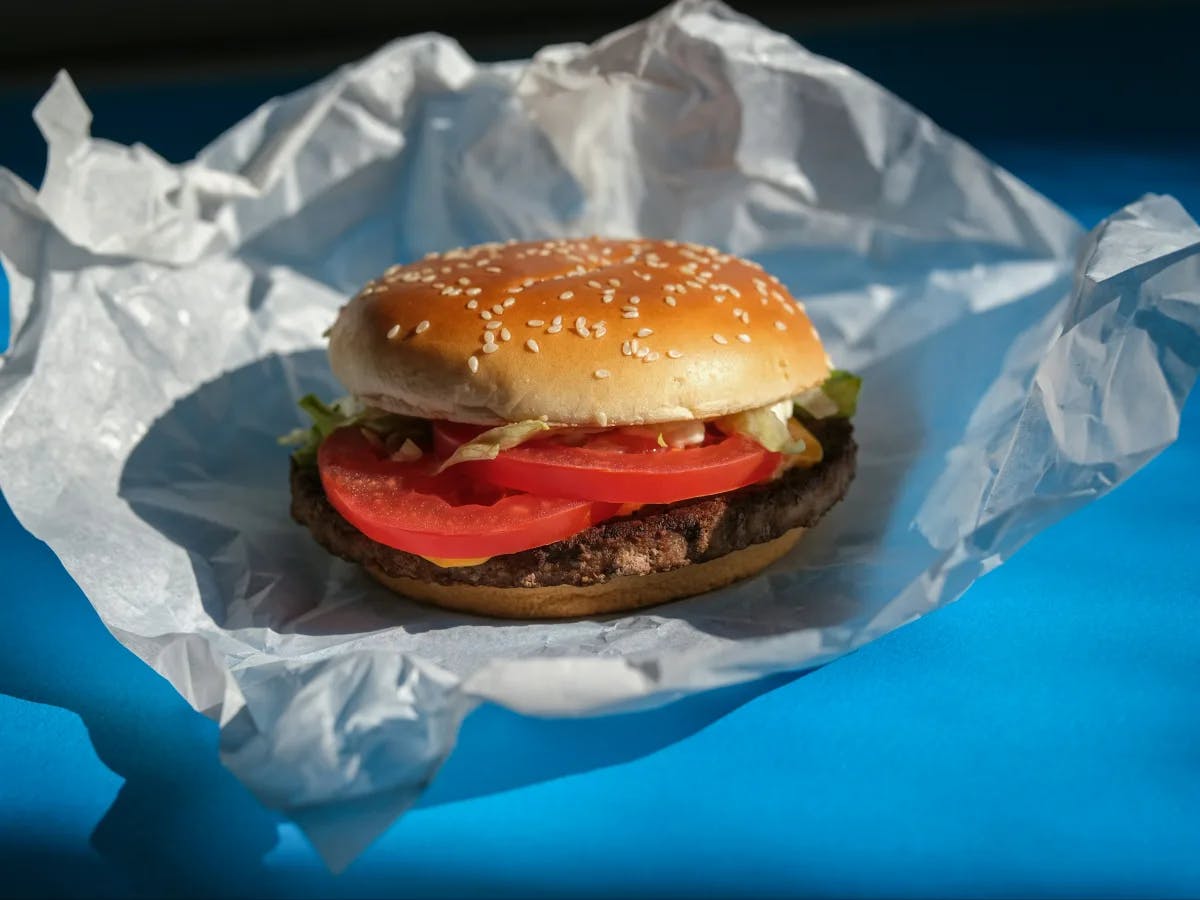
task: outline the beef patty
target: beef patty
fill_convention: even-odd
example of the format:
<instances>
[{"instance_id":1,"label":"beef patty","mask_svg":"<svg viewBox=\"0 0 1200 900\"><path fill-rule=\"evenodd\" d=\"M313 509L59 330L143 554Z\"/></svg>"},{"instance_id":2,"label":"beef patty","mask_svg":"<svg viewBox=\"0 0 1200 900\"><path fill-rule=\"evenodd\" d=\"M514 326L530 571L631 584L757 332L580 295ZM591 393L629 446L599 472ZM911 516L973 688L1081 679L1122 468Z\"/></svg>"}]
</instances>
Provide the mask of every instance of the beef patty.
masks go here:
<instances>
[{"instance_id":1,"label":"beef patty","mask_svg":"<svg viewBox=\"0 0 1200 900\"><path fill-rule=\"evenodd\" d=\"M291 464L292 518L309 528L318 542L333 554L397 578L408 578L448 585L461 584L514 588L561 585L582 586L597 584L619 576L644 575L711 560L755 544L771 540L795 528L812 526L844 495L854 475L856 451L849 422L840 418L807 423L824 448L824 460L814 468L792 468L778 479L721 494L669 504L644 506L633 514L604 521L565 540L521 552L494 557L479 565L443 569L419 556L375 542L357 530L334 509L326 497L316 467Z\"/></svg>"}]
</instances>

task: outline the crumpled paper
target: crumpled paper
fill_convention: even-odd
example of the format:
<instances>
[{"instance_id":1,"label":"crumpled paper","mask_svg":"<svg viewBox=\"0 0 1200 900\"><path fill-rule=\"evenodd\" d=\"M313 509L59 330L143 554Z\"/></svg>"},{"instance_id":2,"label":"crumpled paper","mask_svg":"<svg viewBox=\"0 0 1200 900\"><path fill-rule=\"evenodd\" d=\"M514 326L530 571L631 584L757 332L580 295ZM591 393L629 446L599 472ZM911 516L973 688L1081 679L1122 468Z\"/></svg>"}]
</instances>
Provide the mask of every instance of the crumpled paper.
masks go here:
<instances>
[{"instance_id":1,"label":"crumpled paper","mask_svg":"<svg viewBox=\"0 0 1200 900\"><path fill-rule=\"evenodd\" d=\"M1122 481L1175 438L1182 404L1200 366L1200 229L1171 198L1145 197L1086 234L1057 207L873 82L713 2L686 0L592 45L551 46L529 61L480 66L444 36L405 38L297 93L268 103L184 165L89 137L90 114L68 78L61 75L35 112L50 151L40 192L0 169L0 262L10 283L13 344L0 360L0 486L22 524L52 547L114 635L222 726L222 759L267 804L294 818L332 867L341 868L418 796L450 751L463 716L483 698L536 715L583 715L661 703L687 693L825 662L954 599L1039 530ZM274 439L301 423L294 401L308 391L336 397L320 338L340 302L389 264L457 244L591 232L693 239L758 259L804 299L836 362L865 376L857 427L861 468L848 498L783 561L747 584L628 615L559 623L487 621L399 601L320 549L288 516L287 458Z\"/></svg>"}]
</instances>

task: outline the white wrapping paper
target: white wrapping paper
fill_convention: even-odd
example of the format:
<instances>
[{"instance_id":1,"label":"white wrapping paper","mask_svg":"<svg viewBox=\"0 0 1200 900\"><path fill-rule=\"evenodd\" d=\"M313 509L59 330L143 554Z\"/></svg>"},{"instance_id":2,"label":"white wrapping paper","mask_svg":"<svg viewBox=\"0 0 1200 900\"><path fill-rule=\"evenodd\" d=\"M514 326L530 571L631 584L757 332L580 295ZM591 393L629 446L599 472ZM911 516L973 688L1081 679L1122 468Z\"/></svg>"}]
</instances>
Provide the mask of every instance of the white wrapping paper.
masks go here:
<instances>
[{"instance_id":1,"label":"white wrapping paper","mask_svg":"<svg viewBox=\"0 0 1200 900\"><path fill-rule=\"evenodd\" d=\"M868 79L712 2L687 0L591 46L550 47L528 62L479 66L443 36L404 39L294 95L268 103L184 166L89 137L89 111L63 75L35 113L50 148L47 176L39 193L0 169L0 261L10 283L13 343L0 362L0 486L22 524L52 547L116 637L168 679L196 708L221 721L223 761L266 803L293 816L334 868L343 866L417 797L451 749L461 718L482 698L534 714L581 715L664 702L681 694L828 661L953 599L1042 528L1120 482L1175 438L1181 405L1200 365L1200 230L1171 198L1144 198L1085 236L1065 213ZM320 338L341 301L389 264L457 244L591 232L688 238L755 257L804 299L836 362L866 379L857 418L861 469L849 496L790 556L757 579L717 593L624 616L550 624L485 621L399 601L320 549L288 516L287 457L274 438L301 423L294 401L307 391L336 397Z\"/></svg>"}]
</instances>

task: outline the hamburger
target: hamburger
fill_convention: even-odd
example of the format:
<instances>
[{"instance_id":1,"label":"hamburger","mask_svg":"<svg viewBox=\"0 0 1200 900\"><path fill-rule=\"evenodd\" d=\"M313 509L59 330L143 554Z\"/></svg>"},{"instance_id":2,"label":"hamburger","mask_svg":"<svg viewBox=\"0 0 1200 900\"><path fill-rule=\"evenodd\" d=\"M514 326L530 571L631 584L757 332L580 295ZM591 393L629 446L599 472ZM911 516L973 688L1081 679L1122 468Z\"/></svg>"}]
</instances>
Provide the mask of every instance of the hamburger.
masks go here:
<instances>
[{"instance_id":1,"label":"hamburger","mask_svg":"<svg viewBox=\"0 0 1200 900\"><path fill-rule=\"evenodd\" d=\"M753 575L780 557L844 495L854 474L856 448L850 423L860 381L834 369L802 304L759 265L709 247L672 241L589 239L480 245L431 255L416 263L391 267L343 306L328 333L330 366L350 396L329 404L309 395L300 402L313 424L286 437L296 447L291 466L292 514L331 553L361 565L373 578L401 595L463 612L510 618L555 618L612 613L702 593Z\"/></svg>"}]
</instances>

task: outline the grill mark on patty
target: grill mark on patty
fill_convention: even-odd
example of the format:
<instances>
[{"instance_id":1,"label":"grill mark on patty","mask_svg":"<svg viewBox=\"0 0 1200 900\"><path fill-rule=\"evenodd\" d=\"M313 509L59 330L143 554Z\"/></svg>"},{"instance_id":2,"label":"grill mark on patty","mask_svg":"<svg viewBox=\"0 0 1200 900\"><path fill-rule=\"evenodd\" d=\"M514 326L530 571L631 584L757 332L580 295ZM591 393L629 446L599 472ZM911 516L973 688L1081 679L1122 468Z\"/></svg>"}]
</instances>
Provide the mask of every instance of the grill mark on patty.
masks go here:
<instances>
[{"instance_id":1,"label":"grill mark on patty","mask_svg":"<svg viewBox=\"0 0 1200 900\"><path fill-rule=\"evenodd\" d=\"M441 568L420 557L376 542L359 532L332 507L324 493L316 467L291 464L292 518L309 528L324 549L349 561L377 568L388 575L444 584L485 585L500 587L587 586L625 575L643 575L710 560L777 537L794 528L812 526L843 497L854 475L856 451L850 424L842 419L808 423L825 450L824 460L812 469L793 468L776 480L717 495L663 505L648 505L629 516L607 520L565 540L517 553L498 556L473 567Z\"/></svg>"}]
</instances>

